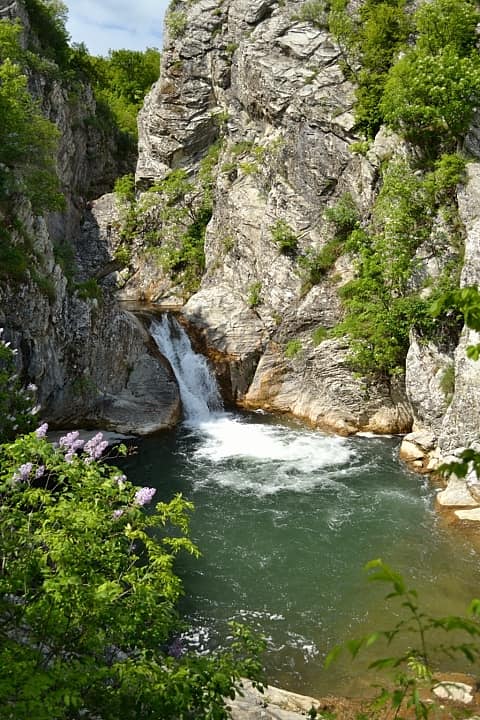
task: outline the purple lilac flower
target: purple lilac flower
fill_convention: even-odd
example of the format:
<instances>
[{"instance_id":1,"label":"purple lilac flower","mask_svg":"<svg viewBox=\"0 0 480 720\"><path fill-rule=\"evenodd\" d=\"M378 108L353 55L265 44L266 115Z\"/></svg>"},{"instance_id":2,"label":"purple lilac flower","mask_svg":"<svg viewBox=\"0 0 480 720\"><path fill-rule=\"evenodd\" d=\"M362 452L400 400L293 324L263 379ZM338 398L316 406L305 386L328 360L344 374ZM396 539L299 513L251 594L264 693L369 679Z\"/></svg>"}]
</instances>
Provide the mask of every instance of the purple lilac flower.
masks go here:
<instances>
[{"instance_id":1,"label":"purple lilac flower","mask_svg":"<svg viewBox=\"0 0 480 720\"><path fill-rule=\"evenodd\" d=\"M108 441L104 440L102 433L97 433L92 439L85 443L84 450L87 455L86 462L90 462L97 459L101 457L101 456L108 446Z\"/></svg>"},{"instance_id":2,"label":"purple lilac flower","mask_svg":"<svg viewBox=\"0 0 480 720\"><path fill-rule=\"evenodd\" d=\"M122 489L124 485L124 484L127 480L127 479L126 475L122 474L123 475L116 476L115 479L119 488Z\"/></svg>"},{"instance_id":3,"label":"purple lilac flower","mask_svg":"<svg viewBox=\"0 0 480 720\"><path fill-rule=\"evenodd\" d=\"M35 473L35 478L38 479L42 477L44 475L45 471L45 467L44 465L40 465L37 469Z\"/></svg>"},{"instance_id":4,"label":"purple lilac flower","mask_svg":"<svg viewBox=\"0 0 480 720\"><path fill-rule=\"evenodd\" d=\"M48 429L48 423L44 423L36 429L35 433L38 439L39 438L43 438L46 436Z\"/></svg>"},{"instance_id":5,"label":"purple lilac flower","mask_svg":"<svg viewBox=\"0 0 480 720\"><path fill-rule=\"evenodd\" d=\"M16 473L14 474L13 479L16 482L26 482L33 468L33 464L30 462L21 465Z\"/></svg>"},{"instance_id":6,"label":"purple lilac flower","mask_svg":"<svg viewBox=\"0 0 480 720\"><path fill-rule=\"evenodd\" d=\"M119 518L124 514L124 510L122 509L117 509L113 511L112 515L114 519L118 519Z\"/></svg>"},{"instance_id":7,"label":"purple lilac flower","mask_svg":"<svg viewBox=\"0 0 480 720\"><path fill-rule=\"evenodd\" d=\"M59 445L67 450L67 454L75 453L78 450L82 449L84 445L84 441L79 438L79 431L73 431L68 433L64 436L59 439Z\"/></svg>"},{"instance_id":8,"label":"purple lilac flower","mask_svg":"<svg viewBox=\"0 0 480 720\"><path fill-rule=\"evenodd\" d=\"M136 492L134 498L134 503L140 506L143 506L149 503L152 499L156 492L156 488L143 487Z\"/></svg>"}]
</instances>

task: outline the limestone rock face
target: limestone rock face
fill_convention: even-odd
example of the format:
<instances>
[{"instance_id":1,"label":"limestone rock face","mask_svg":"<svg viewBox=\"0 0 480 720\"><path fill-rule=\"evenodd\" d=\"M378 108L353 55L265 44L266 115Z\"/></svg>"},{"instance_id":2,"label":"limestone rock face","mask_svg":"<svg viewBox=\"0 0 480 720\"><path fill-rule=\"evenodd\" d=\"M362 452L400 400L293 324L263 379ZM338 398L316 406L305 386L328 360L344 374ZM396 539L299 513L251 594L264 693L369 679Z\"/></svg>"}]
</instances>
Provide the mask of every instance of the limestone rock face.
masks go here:
<instances>
[{"instance_id":1,"label":"limestone rock face","mask_svg":"<svg viewBox=\"0 0 480 720\"><path fill-rule=\"evenodd\" d=\"M6 336L19 351L17 358L20 371L39 388L38 399L42 407L42 417L53 424L76 426L87 425L143 434L174 425L181 415L179 393L170 368L151 344L148 334L134 317L120 309L106 283L99 298L81 297L80 293L67 287L67 281L53 254L52 242L43 219L33 220L26 205L23 212L24 227L35 236L35 250L43 257L43 271L48 273L48 295L32 274L17 285L3 283L0 287L0 326L4 326ZM108 248L92 244L86 262L91 271L104 267L109 258Z\"/></svg>"},{"instance_id":2,"label":"limestone rock face","mask_svg":"<svg viewBox=\"0 0 480 720\"><path fill-rule=\"evenodd\" d=\"M427 428L437 436L441 431L444 416L451 398L448 391L441 389L444 384L445 373L453 373L453 356L430 342L424 342L412 332L406 363L406 389L414 414L414 429L421 428Z\"/></svg>"},{"instance_id":3,"label":"limestone rock face","mask_svg":"<svg viewBox=\"0 0 480 720\"><path fill-rule=\"evenodd\" d=\"M455 389L452 401L444 418L439 439L440 450L445 453L459 446L468 446L478 439L480 424L480 363L467 359L466 350L468 346L478 344L480 340L479 334L465 327L462 333L459 344L455 352ZM467 166L468 181L458 194L460 216L464 223L466 231L464 263L461 276L461 287L480 285L480 163L472 163Z\"/></svg>"},{"instance_id":4,"label":"limestone rock face","mask_svg":"<svg viewBox=\"0 0 480 720\"><path fill-rule=\"evenodd\" d=\"M0 326L5 328L5 336L18 350L18 368L25 379L37 385L43 418L57 425L104 427L143 434L173 425L180 417L179 393L170 368L156 350L142 326L119 307L113 296L119 265L114 258L120 241L114 232L119 210L110 194L97 201L92 200L112 187L115 178L133 169L134 159L128 151L119 161L117 138L95 122L96 105L91 87L79 83L74 97L60 80L33 74L29 79L30 90L39 100L46 116L56 124L60 132L57 160L57 171L66 203L65 211L50 214L44 218L33 217L28 201L19 197L7 211L21 223L22 231L11 229L10 242L22 248L27 237L32 246L27 269L23 275L14 279L2 277L0 285ZM25 26L24 42L31 33L28 16L21 3L0 0L0 17L21 18ZM1 209L0 224L8 222Z\"/></svg>"},{"instance_id":5,"label":"limestone rock face","mask_svg":"<svg viewBox=\"0 0 480 720\"><path fill-rule=\"evenodd\" d=\"M183 315L199 345L199 349L210 358L215 366L221 385L224 397L231 401L239 401L247 391L263 349L265 340L265 328L257 315L242 303L242 298L237 295L226 284L214 287L206 288L195 294L183 308Z\"/></svg>"},{"instance_id":6,"label":"limestone rock face","mask_svg":"<svg viewBox=\"0 0 480 720\"><path fill-rule=\"evenodd\" d=\"M353 376L347 365L348 348L342 342L327 339L317 347L301 349L293 359L285 358L284 349L274 342L270 343L258 366L254 379L245 398L245 405L252 407L262 407L272 410L291 413L306 419L316 425L343 434L350 434L359 431L368 431L376 433L405 432L412 422L408 404L403 402L401 393L396 396L394 390L389 386L382 387L379 383L373 385Z\"/></svg>"},{"instance_id":7,"label":"limestone rock face","mask_svg":"<svg viewBox=\"0 0 480 720\"><path fill-rule=\"evenodd\" d=\"M160 79L151 91L139 119L139 159L136 176L140 190L163 178L173 169L184 168L195 181L201 159L215 140L222 140L213 195L213 213L205 234L205 270L200 289L185 305L184 316L206 354L214 361L225 392L238 403L293 413L321 426L347 433L368 429L377 432L398 432L410 429L412 419L401 381L391 388L387 382L373 385L355 377L347 362L345 343L331 340L314 348L311 334L331 330L343 315L337 289L354 275L351 261L343 256L324 270L324 279L312 286L309 263L333 237L333 226L325 219L325 211L347 192L351 194L361 215L368 211L374 196L381 158L396 142L388 134L367 157L351 152L354 90L340 69L341 52L326 30L294 19L302 2L278 3L266 0L227 0L220 5L212 0L200 0L193 4L178 2L173 10L183 18L185 31L173 31L169 17ZM295 235L295 247L283 253L273 234L279 224ZM291 361L285 357L285 348L292 339L301 342L304 351ZM173 289L165 287L163 297L152 283L146 295L167 302ZM130 293L128 281L123 292Z\"/></svg>"}]
</instances>

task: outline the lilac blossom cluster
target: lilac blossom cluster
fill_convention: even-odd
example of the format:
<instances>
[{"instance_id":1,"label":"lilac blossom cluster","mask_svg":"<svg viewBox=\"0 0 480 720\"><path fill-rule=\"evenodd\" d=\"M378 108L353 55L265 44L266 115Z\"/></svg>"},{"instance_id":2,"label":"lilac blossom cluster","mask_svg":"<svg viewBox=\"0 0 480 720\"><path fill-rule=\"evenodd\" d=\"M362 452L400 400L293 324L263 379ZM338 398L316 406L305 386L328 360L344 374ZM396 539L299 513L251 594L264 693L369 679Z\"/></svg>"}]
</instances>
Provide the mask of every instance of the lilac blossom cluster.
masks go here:
<instances>
[{"instance_id":1,"label":"lilac blossom cluster","mask_svg":"<svg viewBox=\"0 0 480 720\"><path fill-rule=\"evenodd\" d=\"M48 430L48 423L44 423L38 427L35 432L36 437L40 439L41 439L45 438Z\"/></svg>"},{"instance_id":2,"label":"lilac blossom cluster","mask_svg":"<svg viewBox=\"0 0 480 720\"><path fill-rule=\"evenodd\" d=\"M156 488L142 487L135 494L134 498L134 502L136 505L143 506L151 502L152 499L156 492Z\"/></svg>"},{"instance_id":3,"label":"lilac blossom cluster","mask_svg":"<svg viewBox=\"0 0 480 720\"><path fill-rule=\"evenodd\" d=\"M84 444L84 451L88 456L85 460L85 462L89 463L100 458L108 446L108 441L104 440L102 433L98 433Z\"/></svg>"},{"instance_id":4,"label":"lilac blossom cluster","mask_svg":"<svg viewBox=\"0 0 480 720\"><path fill-rule=\"evenodd\" d=\"M33 469L33 465L30 461L21 465L15 473L12 478L14 482L18 483L19 482L27 482L28 479Z\"/></svg>"},{"instance_id":5,"label":"lilac blossom cluster","mask_svg":"<svg viewBox=\"0 0 480 720\"><path fill-rule=\"evenodd\" d=\"M84 460L87 464L95 460L99 459L108 446L108 442L103 439L102 433L98 433L86 442L80 438L80 433L77 431L71 431L59 439L59 447L65 450L65 461L72 462L75 455L79 450L83 450L85 455ZM48 427L45 423L36 431L37 437L44 437Z\"/></svg>"},{"instance_id":6,"label":"lilac blossom cluster","mask_svg":"<svg viewBox=\"0 0 480 720\"><path fill-rule=\"evenodd\" d=\"M59 441L59 447L65 449L65 458L66 462L72 462L75 455L77 451L83 448L85 443L79 436L79 431L72 431L61 437Z\"/></svg>"}]
</instances>

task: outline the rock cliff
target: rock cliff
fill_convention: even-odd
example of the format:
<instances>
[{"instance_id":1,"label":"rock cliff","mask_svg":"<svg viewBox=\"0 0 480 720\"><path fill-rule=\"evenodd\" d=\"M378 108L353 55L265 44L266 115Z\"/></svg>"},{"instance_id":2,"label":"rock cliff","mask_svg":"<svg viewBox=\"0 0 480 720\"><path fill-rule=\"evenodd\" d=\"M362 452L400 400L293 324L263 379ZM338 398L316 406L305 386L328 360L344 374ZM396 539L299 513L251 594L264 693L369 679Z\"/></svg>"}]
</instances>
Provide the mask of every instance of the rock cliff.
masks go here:
<instances>
[{"instance_id":1,"label":"rock cliff","mask_svg":"<svg viewBox=\"0 0 480 720\"><path fill-rule=\"evenodd\" d=\"M38 72L29 77L29 89L38 99L46 116L55 123L60 133L57 157L57 170L65 202L65 210L42 217L35 216L27 199L18 194L0 213L2 226L9 227L9 242L28 256L27 268L15 277L0 271L0 326L5 327L5 335L18 350L18 367L25 379L37 385L43 417L53 423L75 425L83 423L130 432L147 433L174 424L180 416L179 394L170 368L152 345L145 330L132 316L120 309L113 296L112 275L105 271L111 258L111 249L99 230L104 218L104 202L92 201L112 186L115 178L133 167L135 157L122 151L121 138L104 127L98 119L94 96L87 82L73 84L57 75ZM24 27L23 43L36 41L23 3L0 0L0 17L10 19L21 18Z\"/></svg>"},{"instance_id":2,"label":"rock cliff","mask_svg":"<svg viewBox=\"0 0 480 720\"><path fill-rule=\"evenodd\" d=\"M402 454L424 469L434 447L438 450L428 469L438 464L438 456L471 443L478 434L479 365L465 358L465 347L476 340L465 330L457 348L452 339L428 340L412 331L405 378L372 382L350 370L346 341L326 336L343 315L338 290L353 277L354 265L347 253L336 259L313 287L297 257L312 257L332 241L333 229L324 212L349 192L363 220L369 219L379 188L380 167L387 160L409 157L413 149L382 127L367 153L352 152L354 87L342 72L342 51L324 27L298 20L302 2L198 0L194 3L173 2L166 23L166 39L160 80L149 95L139 118L138 188L145 189L167 177L172 170L184 170L194 183L201 173L201 162L216 141L220 146L215 177L213 212L205 233L205 271L194 295L174 283L147 282L142 289L150 300L182 303L190 295L182 310L200 344L213 361L228 396L246 406L293 413L319 426L345 433L366 430L377 432L413 432ZM478 284L478 164L471 163L466 184L458 188L458 204L465 242L465 260L461 284ZM417 250L414 283L435 282L456 252L438 217L431 234ZM280 222L298 241L294 252L282 252L273 239ZM156 277L151 258L139 257L137 268L143 278ZM464 145L469 156L478 157L477 129L472 129ZM455 378L448 388L447 375Z\"/></svg>"},{"instance_id":3,"label":"rock cliff","mask_svg":"<svg viewBox=\"0 0 480 720\"><path fill-rule=\"evenodd\" d=\"M165 404L157 427L174 422L179 415L179 402L168 370L153 355L138 324L118 307L119 298L178 306L198 346L214 363L225 397L238 404L296 414L315 425L341 433L413 431L403 455L425 470L433 448L445 455L473 442L478 430L479 365L465 358L465 347L473 341L465 330L457 347L451 338L436 340L412 331L405 375L372 379L352 370L347 339L332 332L344 315L340 291L355 276L355 259L348 252L332 253L337 231L329 213L348 194L363 225L369 222L381 185L381 168L387 161L411 157L412 147L382 127L368 148L358 149L353 117L354 85L343 73L343 54L324 24L301 21L302 1L174 0L168 12L161 74L140 111L136 201L121 201L110 194L95 200L128 165L119 165L116 144L91 123L96 104L87 86L73 104L61 82L32 78L32 89L63 133L57 162L68 209L41 219L28 217L28 207L21 211L43 259L43 293L34 278L3 288L1 320L22 349L22 368L40 387L41 402L56 421L81 417L129 430L111 407L136 402L141 416L142 390L162 378L154 407ZM478 283L478 163L468 167L468 181L458 189L458 205L465 243L464 285ZM424 289L444 272L455 251L439 215L430 234L417 248L411 285ZM59 251L66 237L75 250L77 281L95 280L101 287L102 300L71 291ZM129 242L131 255L127 269L117 273L116 250ZM464 145L470 155L478 156L477 129L473 128ZM21 3L0 3L4 13L21 12ZM136 419L133 426L152 430L153 424ZM132 369L144 368L140 382Z\"/></svg>"},{"instance_id":4,"label":"rock cliff","mask_svg":"<svg viewBox=\"0 0 480 720\"><path fill-rule=\"evenodd\" d=\"M350 258L340 257L317 285L308 282L308 267L302 269L297 257L311 258L332 240L333 228L323 213L349 192L362 216L368 215L376 188L380 163L391 150L391 141L383 135L367 158L351 151L353 132L353 87L341 71L341 52L326 30L295 19L302 2L288 2L231 0L220 4L207 0L192 3L176 2L169 12L161 78L148 97L139 120L138 187L145 189L163 179L173 170L183 169L194 179L211 145L220 139L212 216L205 233L205 270L199 290L185 303L184 316L202 337L204 349L215 362L229 395L241 404L295 414L320 426L344 433L366 430L377 432L404 432L411 426L412 414L401 380L373 384L355 375L346 361L348 350L343 340L321 339L321 333L335 327L342 315L337 289L353 276ZM283 252L272 238L276 228L287 229L296 239L295 252ZM163 293L152 284L146 295L157 303L172 299L172 285ZM139 274L150 275L151 260L139 259ZM177 288L180 304L183 290Z\"/></svg>"}]
</instances>

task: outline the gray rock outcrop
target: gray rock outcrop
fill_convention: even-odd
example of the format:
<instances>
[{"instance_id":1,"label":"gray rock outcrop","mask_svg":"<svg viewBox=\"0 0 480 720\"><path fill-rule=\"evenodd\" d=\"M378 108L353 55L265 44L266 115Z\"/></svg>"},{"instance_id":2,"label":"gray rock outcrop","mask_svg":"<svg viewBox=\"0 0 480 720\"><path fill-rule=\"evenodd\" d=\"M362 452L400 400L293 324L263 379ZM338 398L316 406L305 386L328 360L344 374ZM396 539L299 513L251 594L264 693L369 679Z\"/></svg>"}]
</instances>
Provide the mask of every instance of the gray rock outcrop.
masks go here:
<instances>
[{"instance_id":1,"label":"gray rock outcrop","mask_svg":"<svg viewBox=\"0 0 480 720\"><path fill-rule=\"evenodd\" d=\"M460 446L469 446L478 439L480 431L480 363L469 359L466 354L467 347L478 344L480 340L479 334L465 327L462 333L459 344L455 352L455 372L453 397L444 419L439 437L439 446L442 452L446 453ZM480 281L480 163L470 163L467 167L468 180L458 195L459 210L466 232L464 262L460 282L461 287L474 286L479 287Z\"/></svg>"},{"instance_id":2,"label":"gray rock outcrop","mask_svg":"<svg viewBox=\"0 0 480 720\"><path fill-rule=\"evenodd\" d=\"M112 186L115 178L133 168L135 158L130 151L120 157L118 135L97 122L97 107L91 87L86 83L77 83L75 93L56 74L43 76L39 71L29 76L29 89L39 100L46 116L57 125L60 135L57 158L57 171L65 201L65 210L42 217L34 216L28 201L17 195L9 208L0 210L0 222L9 228L11 245L29 256L25 271L14 277L0 271L0 326L5 328L5 335L18 350L18 368L25 380L37 384L43 418L57 425L87 425L143 434L176 424L181 412L178 390L170 368L152 344L142 325L120 308L113 296L116 269L115 256L118 240L111 231L117 210L112 196L92 201ZM23 3L0 0L0 16L12 19L21 17L24 27L23 41L36 42Z\"/></svg>"},{"instance_id":3,"label":"gray rock outcrop","mask_svg":"<svg viewBox=\"0 0 480 720\"><path fill-rule=\"evenodd\" d=\"M358 431L399 432L409 429L413 418L400 380L393 388L387 381L371 385L355 376L346 358L348 353L342 341L326 340L314 347L312 333L335 327L342 315L337 289L353 276L352 264L344 256L326 270L324 282L311 286L308 263L332 238L333 229L324 212L348 191L362 215L368 213L374 196L379 164L392 141L387 133L368 158L351 152L350 145L354 139L352 110L354 89L340 69L341 53L327 30L294 18L302 3L232 0L219 5L211 0L200 0L193 4L176 2L174 17L185 25L183 33L169 19L160 80L149 95L139 119L139 158L136 177L141 190L165 177L172 169L184 168L195 179L201 159L215 140L222 140L214 191L214 210L205 237L205 270L199 292L189 299L184 311L187 322L197 330L204 350L215 363L227 395L248 407L262 407L296 414L320 426L345 433ZM296 236L295 251L282 253L272 234L280 222ZM290 361L284 353L291 340L300 343L304 351ZM170 300L171 288L154 298L159 302Z\"/></svg>"}]
</instances>

